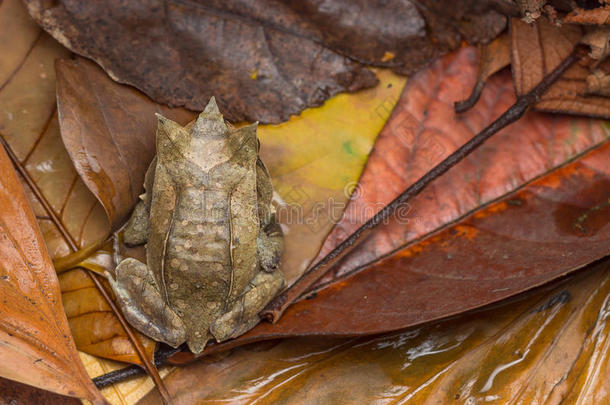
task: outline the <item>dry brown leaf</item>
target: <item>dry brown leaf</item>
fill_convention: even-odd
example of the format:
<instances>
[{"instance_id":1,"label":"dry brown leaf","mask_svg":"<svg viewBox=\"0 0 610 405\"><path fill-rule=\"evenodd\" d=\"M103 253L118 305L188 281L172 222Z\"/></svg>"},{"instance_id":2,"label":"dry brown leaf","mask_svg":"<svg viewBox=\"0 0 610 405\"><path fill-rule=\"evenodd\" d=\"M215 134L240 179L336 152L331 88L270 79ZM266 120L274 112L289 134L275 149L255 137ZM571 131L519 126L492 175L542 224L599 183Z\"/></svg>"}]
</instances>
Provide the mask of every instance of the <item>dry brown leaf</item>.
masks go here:
<instances>
[{"instance_id":1,"label":"dry brown leaf","mask_svg":"<svg viewBox=\"0 0 610 405\"><path fill-rule=\"evenodd\" d=\"M587 94L603 96L604 97L610 97L610 75L602 70L594 70L591 74L587 76L586 81L587 86L586 89Z\"/></svg>"},{"instance_id":2,"label":"dry brown leaf","mask_svg":"<svg viewBox=\"0 0 610 405\"><path fill-rule=\"evenodd\" d=\"M581 40L581 43L588 45L591 49L589 56L594 59L599 61L604 59L610 52L610 27L594 27L586 32L586 33Z\"/></svg>"},{"instance_id":3,"label":"dry brown leaf","mask_svg":"<svg viewBox=\"0 0 610 405\"><path fill-rule=\"evenodd\" d=\"M201 111L211 96L215 96L221 110L229 121L260 121L266 123L281 122L309 107L319 106L326 100L339 92L360 90L376 85L375 74L363 66L368 65L391 67L400 73L413 72L449 50L460 47L462 40L485 43L504 29L506 18L489 8L492 1L450 0L409 0L390 2L383 0L291 0L287 1L263 0L248 3L242 0L186 1L155 0L142 7L136 7L121 1L109 1L102 3L26 0L31 15L52 35L70 49L97 62L116 80L137 87L157 102Z\"/></svg>"},{"instance_id":4,"label":"dry brown leaf","mask_svg":"<svg viewBox=\"0 0 610 405\"><path fill-rule=\"evenodd\" d=\"M176 368L165 380L176 405L213 403L248 404L442 404L458 403L463 404L606 404L610 402L610 262L606 260L561 282L515 298L503 304L464 314L454 318L384 335L354 339L320 338L302 338L260 343L237 349L223 357L203 359L185 367ZM160 404L158 395L153 389L138 405Z\"/></svg>"},{"instance_id":5,"label":"dry brown leaf","mask_svg":"<svg viewBox=\"0 0 610 405\"><path fill-rule=\"evenodd\" d=\"M510 51L508 35L505 33L497 37L490 44L479 45L478 66L478 71L476 81L470 96L465 100L454 103L456 112L463 112L473 107L479 99L485 85L490 76L494 74L510 64Z\"/></svg>"},{"instance_id":6,"label":"dry brown leaf","mask_svg":"<svg viewBox=\"0 0 610 405\"><path fill-rule=\"evenodd\" d=\"M4 149L0 149L0 237L0 295L2 299L0 311L0 376L65 395L86 398L97 404L106 403L91 381L78 356L61 303L59 287L56 275L34 215L27 201L11 162Z\"/></svg>"},{"instance_id":7,"label":"dry brown leaf","mask_svg":"<svg viewBox=\"0 0 610 405\"><path fill-rule=\"evenodd\" d=\"M39 189L73 242L78 246L87 246L97 242L108 233L109 227L104 210L77 174L64 147L60 136L55 97L55 79L54 62L56 58L68 57L69 53L50 37L36 26L19 0L5 0L0 5L0 39L0 53L3 57L0 67L0 135L8 144L35 187ZM136 363L140 362L117 319L112 314L105 301L81 269L60 275L60 284L64 306L78 348L92 354ZM71 251L64 236L28 185L24 182L26 193L35 213L46 242L51 257L56 258L66 255ZM152 357L155 342L142 338L148 354Z\"/></svg>"},{"instance_id":8,"label":"dry brown leaf","mask_svg":"<svg viewBox=\"0 0 610 405\"><path fill-rule=\"evenodd\" d=\"M610 23L610 5L607 4L602 7L595 8L589 9L577 8L573 10L567 15L563 19L563 23L570 23L586 25L605 25Z\"/></svg>"},{"instance_id":9,"label":"dry brown leaf","mask_svg":"<svg viewBox=\"0 0 610 405\"><path fill-rule=\"evenodd\" d=\"M509 32L511 44L513 78L518 95L525 94L537 84L565 58L571 53L582 37L581 27L571 24L565 24L560 27L555 26L545 18L540 18L533 24L528 24L518 19L511 19ZM544 94L536 105L537 110L590 116L595 117L610 118L610 98L595 96L586 96L586 79L590 71L584 66L577 64L572 67L552 86Z\"/></svg>"}]
</instances>

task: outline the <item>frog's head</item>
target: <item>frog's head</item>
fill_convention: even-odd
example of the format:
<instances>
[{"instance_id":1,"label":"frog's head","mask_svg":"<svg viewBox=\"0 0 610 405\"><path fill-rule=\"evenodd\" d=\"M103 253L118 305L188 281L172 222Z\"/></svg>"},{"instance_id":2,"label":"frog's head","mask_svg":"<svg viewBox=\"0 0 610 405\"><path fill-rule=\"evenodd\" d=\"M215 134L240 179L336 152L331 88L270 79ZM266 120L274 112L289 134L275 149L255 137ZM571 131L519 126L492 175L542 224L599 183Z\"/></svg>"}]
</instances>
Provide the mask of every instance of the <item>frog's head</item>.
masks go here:
<instances>
[{"instance_id":1,"label":"frog's head","mask_svg":"<svg viewBox=\"0 0 610 405\"><path fill-rule=\"evenodd\" d=\"M237 129L228 126L219 110L214 97L212 97L203 112L199 114L198 118L184 127L158 114L157 143L157 155L160 160L167 163L188 161L207 171L217 165L227 161L238 154L247 155L235 160L240 161L255 159L258 154L258 144L256 136L257 123Z\"/></svg>"}]
</instances>

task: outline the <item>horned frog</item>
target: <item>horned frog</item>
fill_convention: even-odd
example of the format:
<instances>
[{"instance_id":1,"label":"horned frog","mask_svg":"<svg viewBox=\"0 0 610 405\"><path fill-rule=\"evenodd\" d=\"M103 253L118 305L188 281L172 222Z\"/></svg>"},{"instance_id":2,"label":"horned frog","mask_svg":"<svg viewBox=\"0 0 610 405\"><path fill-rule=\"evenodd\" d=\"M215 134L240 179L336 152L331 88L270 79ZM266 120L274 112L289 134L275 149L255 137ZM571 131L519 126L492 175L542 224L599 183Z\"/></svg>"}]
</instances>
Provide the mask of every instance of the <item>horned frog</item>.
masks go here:
<instances>
[{"instance_id":1,"label":"horned frog","mask_svg":"<svg viewBox=\"0 0 610 405\"><path fill-rule=\"evenodd\" d=\"M244 333L259 322L258 312L284 287L284 277L278 269L284 234L275 219L271 203L273 191L269 175L258 155L257 124L235 129L227 126L213 98L196 120L184 127L158 114L157 153L145 176L145 190L124 230L124 242L133 245L146 243L147 265L132 258L122 260L109 280L127 320L138 330L154 339L175 347L186 341L192 353L200 353L212 338L220 342Z\"/></svg>"}]
</instances>

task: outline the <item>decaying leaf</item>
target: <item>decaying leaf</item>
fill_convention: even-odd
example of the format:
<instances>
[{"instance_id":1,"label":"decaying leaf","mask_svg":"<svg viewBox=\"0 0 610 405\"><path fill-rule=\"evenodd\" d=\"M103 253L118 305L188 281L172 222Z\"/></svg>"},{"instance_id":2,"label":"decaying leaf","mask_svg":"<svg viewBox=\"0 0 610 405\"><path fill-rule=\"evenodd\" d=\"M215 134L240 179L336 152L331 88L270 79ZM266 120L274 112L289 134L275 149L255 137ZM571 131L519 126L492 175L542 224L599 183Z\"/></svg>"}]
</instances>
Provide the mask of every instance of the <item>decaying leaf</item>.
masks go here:
<instances>
[{"instance_id":1,"label":"decaying leaf","mask_svg":"<svg viewBox=\"0 0 610 405\"><path fill-rule=\"evenodd\" d=\"M582 37L581 42L589 46L591 50L589 54L590 57L596 60L602 60L607 57L610 52L610 27L595 27L591 29Z\"/></svg>"},{"instance_id":2,"label":"decaying leaf","mask_svg":"<svg viewBox=\"0 0 610 405\"><path fill-rule=\"evenodd\" d=\"M559 27L552 24L545 18L540 18L533 24L528 24L518 19L511 19L509 32L511 44L513 77L518 96L525 94L572 52L575 46L582 39L582 32L580 27L572 24L564 24ZM610 98L597 96L586 96L586 79L590 71L584 66L577 64L571 68L544 94L536 105L537 109L543 111L574 114L606 118L610 118Z\"/></svg>"},{"instance_id":3,"label":"decaying leaf","mask_svg":"<svg viewBox=\"0 0 610 405\"><path fill-rule=\"evenodd\" d=\"M0 378L0 405L7 405L32 404L59 405L79 405L83 403L77 399L57 394L13 381Z\"/></svg>"},{"instance_id":4,"label":"decaying leaf","mask_svg":"<svg viewBox=\"0 0 610 405\"><path fill-rule=\"evenodd\" d=\"M352 187L355 183L377 136L397 100L405 80L387 71L379 71L380 84L375 88L352 95L339 95L328 101L323 107L304 111L300 116L280 125L261 125L257 131L261 144L261 156L270 172L275 189L283 201L279 202L278 217L286 229L285 252L282 259L282 270L288 281L292 282L305 270L318 250L325 236L340 217ZM143 177L153 155L154 142L156 119L152 111L156 108L145 96L135 93L132 88L115 83L93 64L80 62L59 63L58 97L60 108L62 134L76 167L102 168L102 170L81 170L93 192L106 207L106 212L117 213L111 220L115 222L131 210L143 188ZM152 130L127 132L130 124L120 124L128 118L117 109L128 104L131 112L140 112L139 126ZM86 88L97 103L92 107L83 107L75 89ZM101 115L113 120L113 130L107 130L99 125ZM115 203L119 192L124 193L120 203ZM111 184L115 187L99 187L100 184ZM70 120L63 124L70 112ZM100 157L99 162L91 157Z\"/></svg>"},{"instance_id":5,"label":"decaying leaf","mask_svg":"<svg viewBox=\"0 0 610 405\"><path fill-rule=\"evenodd\" d=\"M563 22L567 23L571 23L587 25L607 25L610 21L610 5L606 4L600 7L589 9L577 8L573 10L567 15L563 18Z\"/></svg>"},{"instance_id":6,"label":"decaying leaf","mask_svg":"<svg viewBox=\"0 0 610 405\"><path fill-rule=\"evenodd\" d=\"M375 75L362 65L388 66L400 72L412 72L448 50L457 48L463 39L473 42L486 42L505 29L505 18L489 8L493 2L473 2L469 0L427 0L392 2L381 0L282 1L266 0L253 3L239 0L182 2L157 0L142 8L117 1L97 5L66 1L48 3L41 0L27 0L26 4L32 16L59 41L73 51L96 61L116 80L136 86L157 102L201 111L211 96L215 96L226 118L234 122L244 121L281 122L309 107L321 105L328 98L342 91L354 91L373 86L376 82Z\"/></svg>"},{"instance_id":7,"label":"decaying leaf","mask_svg":"<svg viewBox=\"0 0 610 405\"><path fill-rule=\"evenodd\" d=\"M0 216L0 295L2 302L0 317L1 355L0 376L65 395L86 398L97 404L106 402L94 386L79 359L60 300L60 292L56 275L34 215L29 205L10 160L2 148L0 154L0 205L2 209Z\"/></svg>"},{"instance_id":8,"label":"decaying leaf","mask_svg":"<svg viewBox=\"0 0 610 405\"><path fill-rule=\"evenodd\" d=\"M610 97L610 75L602 70L596 70L586 77L586 93L592 95L596 95L606 97Z\"/></svg>"},{"instance_id":9,"label":"decaying leaf","mask_svg":"<svg viewBox=\"0 0 610 405\"><path fill-rule=\"evenodd\" d=\"M0 136L6 141L31 183L21 176L26 193L35 213L51 257L58 258L72 252L66 238L71 238L76 246L88 246L97 242L109 232L108 221L102 207L89 191L75 170L61 140L55 100L56 92L54 64L55 59L68 57L68 52L45 33L32 21L24 7L18 0L5 0L0 5L0 38L0 54L3 58L0 67ZM63 304L78 348L92 354L136 363L140 361L120 324L91 281L82 271L77 269L59 276ZM36 188L60 221L56 224L31 188ZM154 348L154 342L144 339L144 345L151 358Z\"/></svg>"},{"instance_id":10,"label":"decaying leaf","mask_svg":"<svg viewBox=\"0 0 610 405\"><path fill-rule=\"evenodd\" d=\"M610 382L607 377L610 370L610 327L608 314L610 298L610 263L606 260L559 283L515 298L504 304L464 314L454 318L379 336L359 338L303 338L255 344L235 350L222 358L203 359L185 367L178 367L164 380L176 404L212 403L257 404L395 403L406 404L483 403L497 404L516 403L528 404L549 403L605 404L610 401ZM138 405L160 404L158 394L152 390Z\"/></svg>"}]
</instances>

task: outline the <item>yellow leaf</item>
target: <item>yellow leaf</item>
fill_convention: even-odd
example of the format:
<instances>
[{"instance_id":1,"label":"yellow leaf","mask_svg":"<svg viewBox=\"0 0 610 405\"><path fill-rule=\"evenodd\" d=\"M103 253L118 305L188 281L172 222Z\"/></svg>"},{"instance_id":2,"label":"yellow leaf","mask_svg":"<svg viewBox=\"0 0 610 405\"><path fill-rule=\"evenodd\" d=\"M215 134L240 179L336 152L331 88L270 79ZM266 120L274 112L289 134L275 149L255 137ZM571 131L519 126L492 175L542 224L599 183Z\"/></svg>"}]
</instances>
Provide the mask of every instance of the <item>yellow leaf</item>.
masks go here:
<instances>
[{"instance_id":1,"label":"yellow leaf","mask_svg":"<svg viewBox=\"0 0 610 405\"><path fill-rule=\"evenodd\" d=\"M277 208L280 221L285 226L286 246L282 260L282 269L290 285L306 269L319 250L324 239L334 224L340 219L348 199L362 171L367 158L376 138L398 99L407 80L386 70L378 70L379 84L374 88L353 94L341 94L329 100L321 107L305 110L299 116L293 117L287 122L277 125L263 125L259 127L259 136L261 143L261 157L270 172L275 189L281 198Z\"/></svg>"}]
</instances>

